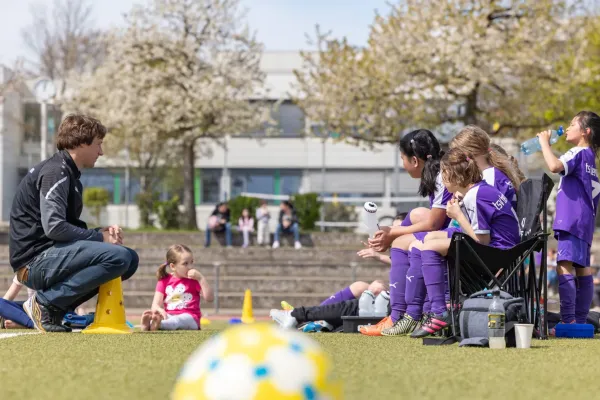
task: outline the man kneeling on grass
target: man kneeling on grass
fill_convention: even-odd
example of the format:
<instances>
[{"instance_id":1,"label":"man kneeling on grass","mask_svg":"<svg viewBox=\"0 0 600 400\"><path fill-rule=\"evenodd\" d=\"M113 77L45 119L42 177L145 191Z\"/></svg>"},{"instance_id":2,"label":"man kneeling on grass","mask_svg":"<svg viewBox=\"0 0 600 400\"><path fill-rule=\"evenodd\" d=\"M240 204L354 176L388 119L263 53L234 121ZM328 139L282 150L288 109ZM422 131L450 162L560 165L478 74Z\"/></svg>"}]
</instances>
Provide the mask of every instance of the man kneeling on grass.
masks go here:
<instances>
[{"instance_id":1,"label":"man kneeling on grass","mask_svg":"<svg viewBox=\"0 0 600 400\"><path fill-rule=\"evenodd\" d=\"M16 273L19 282L36 291L23 306L37 329L44 332L67 332L71 329L62 324L63 315L96 295L101 284L120 277L124 280L130 278L137 270L139 259L136 252L121 245L123 240L121 229L117 225L104 228L88 229L86 223L79 219L83 208L82 195L83 190L80 178L82 169L94 167L96 160L103 155L102 144L107 129L97 120L83 115L68 115L61 124L56 139L58 152L32 168L19 184L11 207L9 248L11 265Z\"/></svg>"}]
</instances>

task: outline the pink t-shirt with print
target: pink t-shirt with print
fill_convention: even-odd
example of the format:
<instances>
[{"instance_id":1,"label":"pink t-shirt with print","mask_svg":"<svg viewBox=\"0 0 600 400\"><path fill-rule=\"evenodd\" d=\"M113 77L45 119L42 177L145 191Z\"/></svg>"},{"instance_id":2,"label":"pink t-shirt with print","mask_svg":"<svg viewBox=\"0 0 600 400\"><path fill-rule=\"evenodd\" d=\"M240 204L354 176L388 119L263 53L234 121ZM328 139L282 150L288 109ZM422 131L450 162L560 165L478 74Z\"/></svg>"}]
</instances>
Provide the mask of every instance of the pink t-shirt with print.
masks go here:
<instances>
[{"instance_id":1,"label":"pink t-shirt with print","mask_svg":"<svg viewBox=\"0 0 600 400\"><path fill-rule=\"evenodd\" d=\"M186 313L192 315L200 327L201 310L200 312L200 299L201 287L199 282L193 279L176 277L172 275L168 276L158 281L156 287L156 291L164 294L164 308L167 314L176 315Z\"/></svg>"}]
</instances>

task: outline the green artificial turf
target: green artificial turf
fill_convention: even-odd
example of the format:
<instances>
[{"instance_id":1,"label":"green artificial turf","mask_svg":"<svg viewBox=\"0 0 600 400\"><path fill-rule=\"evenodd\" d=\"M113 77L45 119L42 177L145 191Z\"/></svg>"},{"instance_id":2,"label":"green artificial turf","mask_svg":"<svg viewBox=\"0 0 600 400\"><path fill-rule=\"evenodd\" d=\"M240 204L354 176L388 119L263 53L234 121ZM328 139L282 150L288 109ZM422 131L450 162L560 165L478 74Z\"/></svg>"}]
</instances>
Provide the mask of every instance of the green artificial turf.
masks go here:
<instances>
[{"instance_id":1,"label":"green artificial turf","mask_svg":"<svg viewBox=\"0 0 600 400\"><path fill-rule=\"evenodd\" d=\"M571 400L597 398L598 391L594 376L600 357L600 340L535 340L531 350L495 350L470 348L422 346L420 341L404 337L367 337L356 334L311 334L333 358L337 374L343 379L346 399L393 400L416 399L556 399L566 397ZM179 370L190 353L204 340L214 334L219 325L213 323L212 329L199 332L179 332L137 333L130 335L39 334L0 339L0 399L167 399Z\"/></svg>"}]
</instances>

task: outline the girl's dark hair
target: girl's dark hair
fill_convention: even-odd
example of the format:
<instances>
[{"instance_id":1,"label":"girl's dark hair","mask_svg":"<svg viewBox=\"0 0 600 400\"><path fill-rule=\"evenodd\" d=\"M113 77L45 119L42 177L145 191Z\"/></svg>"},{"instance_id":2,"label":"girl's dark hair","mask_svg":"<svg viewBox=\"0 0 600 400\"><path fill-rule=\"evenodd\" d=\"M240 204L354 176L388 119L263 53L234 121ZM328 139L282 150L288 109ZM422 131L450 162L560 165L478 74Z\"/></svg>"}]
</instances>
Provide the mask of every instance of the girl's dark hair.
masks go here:
<instances>
[{"instance_id":1,"label":"girl's dark hair","mask_svg":"<svg viewBox=\"0 0 600 400\"><path fill-rule=\"evenodd\" d=\"M444 155L441 161L442 178L444 182L447 182L460 187L467 187L468 185L476 183L482 180L482 174L473 157L469 155L460 148L452 148Z\"/></svg>"},{"instance_id":2,"label":"girl's dark hair","mask_svg":"<svg viewBox=\"0 0 600 400\"><path fill-rule=\"evenodd\" d=\"M600 147L600 116L593 112L589 111L580 111L576 116L582 130L590 129L589 145L592 149L595 154L597 155L598 148Z\"/></svg>"},{"instance_id":3,"label":"girl's dark hair","mask_svg":"<svg viewBox=\"0 0 600 400\"><path fill-rule=\"evenodd\" d=\"M175 263L179 262L181 256L186 253L192 254L191 250L188 246L181 244L177 244L171 246L168 250L166 256L166 262L159 267L157 271L157 279L160 280L168 276L167 268L171 263Z\"/></svg>"},{"instance_id":4,"label":"girl's dark hair","mask_svg":"<svg viewBox=\"0 0 600 400\"><path fill-rule=\"evenodd\" d=\"M440 170L440 160L444 153L441 151L441 147L437 139L431 131L424 129L420 129L408 133L401 138L399 145L400 150L406 157L415 157L424 161L424 166L418 191L419 195L424 197L433 195L436 189L436 180Z\"/></svg>"},{"instance_id":5,"label":"girl's dark hair","mask_svg":"<svg viewBox=\"0 0 600 400\"><path fill-rule=\"evenodd\" d=\"M408 212L400 212L402 213L397 214L394 220L403 220L407 218L408 214Z\"/></svg>"}]
</instances>

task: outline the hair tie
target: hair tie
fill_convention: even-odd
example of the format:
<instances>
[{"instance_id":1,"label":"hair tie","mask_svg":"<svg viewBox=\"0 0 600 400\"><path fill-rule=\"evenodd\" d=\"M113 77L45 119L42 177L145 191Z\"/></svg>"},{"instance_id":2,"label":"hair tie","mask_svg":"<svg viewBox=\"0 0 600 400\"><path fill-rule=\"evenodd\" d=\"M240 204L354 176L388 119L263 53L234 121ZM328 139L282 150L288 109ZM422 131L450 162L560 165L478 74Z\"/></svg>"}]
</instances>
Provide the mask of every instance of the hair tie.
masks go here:
<instances>
[{"instance_id":1,"label":"hair tie","mask_svg":"<svg viewBox=\"0 0 600 400\"><path fill-rule=\"evenodd\" d=\"M492 148L488 148L488 153L491 153L492 152Z\"/></svg>"},{"instance_id":2,"label":"hair tie","mask_svg":"<svg viewBox=\"0 0 600 400\"><path fill-rule=\"evenodd\" d=\"M431 159L432 158L432 154L431 156L430 154L426 156L427 159Z\"/></svg>"},{"instance_id":3,"label":"hair tie","mask_svg":"<svg viewBox=\"0 0 600 400\"><path fill-rule=\"evenodd\" d=\"M414 144L414 139L411 139L410 142L412 144Z\"/></svg>"},{"instance_id":4,"label":"hair tie","mask_svg":"<svg viewBox=\"0 0 600 400\"><path fill-rule=\"evenodd\" d=\"M466 157L466 161L469 162L472 160L467 156Z\"/></svg>"}]
</instances>

